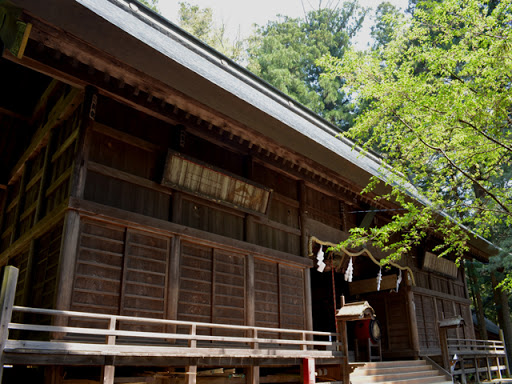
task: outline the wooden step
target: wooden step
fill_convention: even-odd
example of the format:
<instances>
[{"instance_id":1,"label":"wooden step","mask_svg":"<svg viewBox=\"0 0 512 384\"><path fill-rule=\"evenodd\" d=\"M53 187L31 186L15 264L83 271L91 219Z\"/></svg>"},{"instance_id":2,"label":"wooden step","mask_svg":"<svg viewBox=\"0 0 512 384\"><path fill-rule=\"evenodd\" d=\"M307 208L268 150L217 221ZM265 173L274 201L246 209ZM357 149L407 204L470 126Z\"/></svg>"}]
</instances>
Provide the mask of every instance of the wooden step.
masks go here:
<instances>
[{"instance_id":1,"label":"wooden step","mask_svg":"<svg viewBox=\"0 0 512 384\"><path fill-rule=\"evenodd\" d=\"M358 376L377 375L393 373L421 372L433 370L431 366L425 365L419 365L417 366L405 366L387 367L379 368L381 367L373 368L366 368L366 366L362 367L356 368L350 376Z\"/></svg>"},{"instance_id":2,"label":"wooden step","mask_svg":"<svg viewBox=\"0 0 512 384\"><path fill-rule=\"evenodd\" d=\"M354 363L350 365L355 365L364 366L368 368L379 368L403 366L418 366L427 365L427 364L425 360L398 360L394 361L372 362Z\"/></svg>"},{"instance_id":3,"label":"wooden step","mask_svg":"<svg viewBox=\"0 0 512 384\"><path fill-rule=\"evenodd\" d=\"M431 377L438 376L439 372L435 370L429 369L430 370L417 371L401 372L391 371L387 373L381 373L370 375L355 375L357 376L351 375L351 379L352 383L383 382L395 380L413 379L418 378Z\"/></svg>"},{"instance_id":4,"label":"wooden step","mask_svg":"<svg viewBox=\"0 0 512 384\"><path fill-rule=\"evenodd\" d=\"M447 380L444 376L419 377L414 378L400 379L396 380L374 381L371 378L371 376L366 377L367 381L357 381L357 383L367 383L390 384L452 384L452 382ZM351 377L351 383L356 383L356 381L353 381Z\"/></svg>"},{"instance_id":5,"label":"wooden step","mask_svg":"<svg viewBox=\"0 0 512 384\"><path fill-rule=\"evenodd\" d=\"M350 377L352 384L414 384L451 384L447 377L434 368L424 360L400 360L402 361L379 362L375 362L352 364L352 367L356 367Z\"/></svg>"}]
</instances>

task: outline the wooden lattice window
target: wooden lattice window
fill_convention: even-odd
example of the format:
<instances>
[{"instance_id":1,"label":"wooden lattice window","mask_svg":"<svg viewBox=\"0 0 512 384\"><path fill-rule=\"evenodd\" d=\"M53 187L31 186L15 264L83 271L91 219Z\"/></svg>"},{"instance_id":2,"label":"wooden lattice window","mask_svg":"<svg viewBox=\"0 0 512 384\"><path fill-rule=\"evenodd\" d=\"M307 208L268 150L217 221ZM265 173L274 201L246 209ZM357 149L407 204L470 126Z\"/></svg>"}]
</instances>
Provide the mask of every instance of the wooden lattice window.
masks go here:
<instances>
[{"instance_id":1,"label":"wooden lattice window","mask_svg":"<svg viewBox=\"0 0 512 384\"><path fill-rule=\"evenodd\" d=\"M261 213L266 213L268 208L271 190L253 182L206 164L173 151L169 151L164 172L162 183L164 185L210 199L220 203L235 207L243 210Z\"/></svg>"}]
</instances>

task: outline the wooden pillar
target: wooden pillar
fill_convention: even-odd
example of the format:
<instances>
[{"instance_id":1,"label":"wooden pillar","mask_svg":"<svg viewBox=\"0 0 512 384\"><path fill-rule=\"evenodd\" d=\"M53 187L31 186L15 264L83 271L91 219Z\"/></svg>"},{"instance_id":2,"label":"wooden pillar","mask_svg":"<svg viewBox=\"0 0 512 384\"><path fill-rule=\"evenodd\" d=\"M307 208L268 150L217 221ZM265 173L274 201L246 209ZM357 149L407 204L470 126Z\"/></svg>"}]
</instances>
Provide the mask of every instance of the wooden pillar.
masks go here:
<instances>
[{"instance_id":1,"label":"wooden pillar","mask_svg":"<svg viewBox=\"0 0 512 384\"><path fill-rule=\"evenodd\" d=\"M406 289L407 305L409 318L409 322L410 336L411 347L413 351L415 359L419 358L420 350L418 330L417 325L416 310L414 300L414 295L411 288L409 280L410 279L409 272L407 272L406 275L407 280L405 285Z\"/></svg>"},{"instance_id":2,"label":"wooden pillar","mask_svg":"<svg viewBox=\"0 0 512 384\"><path fill-rule=\"evenodd\" d=\"M492 380L492 372L491 367L489 361L489 357L487 357L485 358L486 362L487 374L489 380ZM498 368L499 366L499 359L498 361ZM499 371L499 368L498 369Z\"/></svg>"},{"instance_id":3,"label":"wooden pillar","mask_svg":"<svg viewBox=\"0 0 512 384\"><path fill-rule=\"evenodd\" d=\"M55 304L55 308L59 310L67 310L70 308L79 238L80 228L80 216L77 211L69 210L65 216L57 278L57 291L58 293ZM97 91L95 88L88 86L85 91L85 96L84 100L78 137L76 144L76 149L70 181L70 196L75 198L82 199L84 193L89 149L90 133L96 112L97 96ZM55 320L55 325L66 326L68 319L63 317L57 317Z\"/></svg>"},{"instance_id":4,"label":"wooden pillar","mask_svg":"<svg viewBox=\"0 0 512 384\"><path fill-rule=\"evenodd\" d=\"M476 357L475 356L474 361L475 375L476 383L480 383L480 376L479 371L478 358Z\"/></svg>"},{"instance_id":5,"label":"wooden pillar","mask_svg":"<svg viewBox=\"0 0 512 384\"><path fill-rule=\"evenodd\" d=\"M37 198L36 209L34 217L34 221L33 225L40 221L45 215L46 205L46 191L49 185L51 166L51 153L53 152L55 139L54 140L55 133L54 129L49 132L48 142L46 146L43 164L42 168L42 172L38 194Z\"/></svg>"},{"instance_id":6,"label":"wooden pillar","mask_svg":"<svg viewBox=\"0 0 512 384\"><path fill-rule=\"evenodd\" d=\"M178 315L179 282L180 274L181 248L181 238L178 236L174 236L171 240L171 251L169 267L169 288L168 295L169 299L168 316L169 319L176 320ZM175 326L171 326L170 329L175 329Z\"/></svg>"},{"instance_id":7,"label":"wooden pillar","mask_svg":"<svg viewBox=\"0 0 512 384\"><path fill-rule=\"evenodd\" d=\"M186 384L196 384L197 376L197 365L186 366Z\"/></svg>"},{"instance_id":8,"label":"wooden pillar","mask_svg":"<svg viewBox=\"0 0 512 384\"><path fill-rule=\"evenodd\" d=\"M71 304L75 267L78 246L80 227L80 216L78 212L71 210L66 213L65 218L61 245L60 256L57 278L57 287L58 293L55 304L55 308L59 310L69 310ZM65 326L67 323L67 319L63 317L57 317L55 321L55 325Z\"/></svg>"},{"instance_id":9,"label":"wooden pillar","mask_svg":"<svg viewBox=\"0 0 512 384\"><path fill-rule=\"evenodd\" d=\"M302 381L305 384L314 384L316 380L315 379L315 360L312 358L303 358L301 367Z\"/></svg>"},{"instance_id":10,"label":"wooden pillar","mask_svg":"<svg viewBox=\"0 0 512 384\"><path fill-rule=\"evenodd\" d=\"M447 369L445 370L450 370L450 360L448 348L447 335L447 328L443 328L439 327L440 344L443 368Z\"/></svg>"},{"instance_id":11,"label":"wooden pillar","mask_svg":"<svg viewBox=\"0 0 512 384\"><path fill-rule=\"evenodd\" d=\"M506 373L509 378L510 376L510 368L508 358L507 346L505 342L503 329L502 331L501 328L499 332L500 339L502 342L505 350L504 363L505 361ZM500 377L501 379L501 372L502 371L498 370Z\"/></svg>"},{"instance_id":12,"label":"wooden pillar","mask_svg":"<svg viewBox=\"0 0 512 384\"><path fill-rule=\"evenodd\" d=\"M462 384L467 384L467 380L465 370L465 361L463 357L459 359L459 362L461 370L461 376Z\"/></svg>"},{"instance_id":13,"label":"wooden pillar","mask_svg":"<svg viewBox=\"0 0 512 384\"><path fill-rule=\"evenodd\" d=\"M0 235L3 233L4 227L5 211L7 203L8 190L8 186L6 185L0 185Z\"/></svg>"},{"instance_id":14,"label":"wooden pillar","mask_svg":"<svg viewBox=\"0 0 512 384\"><path fill-rule=\"evenodd\" d=\"M346 321L343 320L338 322L338 329L340 340L342 344L343 355L343 365L342 367L343 383L349 383L349 376L350 372L349 361L348 338L347 331L347 326ZM342 297L341 305L344 306L344 297Z\"/></svg>"},{"instance_id":15,"label":"wooden pillar","mask_svg":"<svg viewBox=\"0 0 512 384\"><path fill-rule=\"evenodd\" d=\"M249 243L256 243L256 225L255 220L253 215L247 214L244 220L244 240Z\"/></svg>"},{"instance_id":16,"label":"wooden pillar","mask_svg":"<svg viewBox=\"0 0 512 384\"><path fill-rule=\"evenodd\" d=\"M305 224L307 220L306 205L306 187L304 181L300 181L298 185L300 230L301 230L300 243L301 254L304 258L308 258L309 249L308 245L309 239ZM306 330L313 330L312 300L310 269L304 269L304 284L306 316Z\"/></svg>"},{"instance_id":17,"label":"wooden pillar","mask_svg":"<svg viewBox=\"0 0 512 384\"><path fill-rule=\"evenodd\" d=\"M95 119L97 102L97 90L89 85L85 91L85 96L84 100L79 133L76 145L76 152L73 164L73 168L71 176L70 187L71 195L72 197L83 198L87 171L87 165L89 154L90 141L92 125Z\"/></svg>"},{"instance_id":18,"label":"wooden pillar","mask_svg":"<svg viewBox=\"0 0 512 384\"><path fill-rule=\"evenodd\" d=\"M247 379L247 384L259 384L260 382L260 367L255 365L248 367L247 374L248 372Z\"/></svg>"},{"instance_id":19,"label":"wooden pillar","mask_svg":"<svg viewBox=\"0 0 512 384\"><path fill-rule=\"evenodd\" d=\"M172 206L171 221L178 224L181 224L182 210L182 194L181 192L173 191L172 196Z\"/></svg>"},{"instance_id":20,"label":"wooden pillar","mask_svg":"<svg viewBox=\"0 0 512 384\"><path fill-rule=\"evenodd\" d=\"M101 384L112 384L114 383L115 371L115 366L113 365L106 365L102 367L101 380Z\"/></svg>"},{"instance_id":21,"label":"wooden pillar","mask_svg":"<svg viewBox=\"0 0 512 384\"><path fill-rule=\"evenodd\" d=\"M19 190L18 196L18 200L16 205L12 231L11 233L10 244L14 243L18 237L20 226L20 216L22 212L22 205L24 204L25 196L25 188L26 188L30 164L29 166L30 161L26 161L24 165L23 173L22 173Z\"/></svg>"},{"instance_id":22,"label":"wooden pillar","mask_svg":"<svg viewBox=\"0 0 512 384\"><path fill-rule=\"evenodd\" d=\"M11 320L16 290L16 286L18 277L19 270L15 267L11 266L5 266L0 295L0 372L0 384L1 384L3 375L4 356L3 352L8 338L8 325Z\"/></svg>"},{"instance_id":23,"label":"wooden pillar","mask_svg":"<svg viewBox=\"0 0 512 384\"><path fill-rule=\"evenodd\" d=\"M311 281L310 268L306 268L304 271L304 285L305 299L306 313L305 311L306 329L309 330L313 330L313 318L312 311L313 313L312 304Z\"/></svg>"},{"instance_id":24,"label":"wooden pillar","mask_svg":"<svg viewBox=\"0 0 512 384\"><path fill-rule=\"evenodd\" d=\"M308 234L306 230L305 223L307 221L306 204L307 200L306 199L306 187L304 181L299 181L299 213L301 236L301 243L300 241L301 249L301 255L306 258L309 257L308 252L309 254L308 239Z\"/></svg>"},{"instance_id":25,"label":"wooden pillar","mask_svg":"<svg viewBox=\"0 0 512 384\"><path fill-rule=\"evenodd\" d=\"M246 317L245 322L247 326L255 326L255 263L253 255L246 255L246 292L245 296L246 302Z\"/></svg>"}]
</instances>

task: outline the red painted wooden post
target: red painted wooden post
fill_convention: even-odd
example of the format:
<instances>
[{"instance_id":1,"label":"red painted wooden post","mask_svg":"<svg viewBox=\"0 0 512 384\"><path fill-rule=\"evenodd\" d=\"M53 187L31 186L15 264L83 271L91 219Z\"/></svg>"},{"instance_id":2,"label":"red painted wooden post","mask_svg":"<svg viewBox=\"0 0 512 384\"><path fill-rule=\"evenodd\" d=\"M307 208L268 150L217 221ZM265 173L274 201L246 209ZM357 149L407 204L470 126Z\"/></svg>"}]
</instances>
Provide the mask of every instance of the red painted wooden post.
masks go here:
<instances>
[{"instance_id":1,"label":"red painted wooden post","mask_svg":"<svg viewBox=\"0 0 512 384\"><path fill-rule=\"evenodd\" d=\"M303 383L306 384L314 384L316 380L315 379L315 362L313 358L306 358L302 359L302 373Z\"/></svg>"}]
</instances>

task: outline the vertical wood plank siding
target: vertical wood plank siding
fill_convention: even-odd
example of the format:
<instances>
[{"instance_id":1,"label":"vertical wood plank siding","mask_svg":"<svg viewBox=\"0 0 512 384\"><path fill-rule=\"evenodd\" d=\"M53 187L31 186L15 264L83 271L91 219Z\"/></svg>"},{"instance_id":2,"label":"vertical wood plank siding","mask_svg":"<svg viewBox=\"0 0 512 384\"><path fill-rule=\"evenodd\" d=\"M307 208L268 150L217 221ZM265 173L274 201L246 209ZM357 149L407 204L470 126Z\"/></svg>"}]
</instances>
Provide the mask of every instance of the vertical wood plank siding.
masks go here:
<instances>
[{"instance_id":1,"label":"vertical wood plank siding","mask_svg":"<svg viewBox=\"0 0 512 384\"><path fill-rule=\"evenodd\" d=\"M126 235L122 286L120 315L160 318L166 318L167 300L168 270L171 239L129 229Z\"/></svg>"},{"instance_id":2,"label":"vertical wood plank siding","mask_svg":"<svg viewBox=\"0 0 512 384\"><path fill-rule=\"evenodd\" d=\"M120 299L125 237L125 228L96 222L82 221L81 226L78 254L71 308L72 310L114 314L118 313Z\"/></svg>"},{"instance_id":3,"label":"vertical wood plank siding","mask_svg":"<svg viewBox=\"0 0 512 384\"><path fill-rule=\"evenodd\" d=\"M71 309L81 311L161 318L176 318L180 320L244 325L248 316L246 273L247 256L222 249L182 241L180 254L171 254L172 237L164 236L89 219L83 219L81 225L79 247ZM255 288L254 311L255 325L262 326L304 329L304 272L301 268L255 259ZM180 257L179 283L176 316L169 311L170 304L169 289L172 257ZM216 335L231 336L242 336L242 334L228 329L215 331ZM94 320L87 320L87 323L73 324L85 326L94 324ZM135 327L123 325L126 330ZM199 334L206 331L198 329Z\"/></svg>"},{"instance_id":4,"label":"vertical wood plank siding","mask_svg":"<svg viewBox=\"0 0 512 384\"><path fill-rule=\"evenodd\" d=\"M57 289L57 280L58 266L62 236L63 223L61 222L38 239L36 241L36 251L34 254L31 291L32 295L29 299L28 305L35 307L46 308L54 308ZM49 318L43 321L49 321Z\"/></svg>"},{"instance_id":5,"label":"vertical wood plank siding","mask_svg":"<svg viewBox=\"0 0 512 384\"><path fill-rule=\"evenodd\" d=\"M178 320L205 322L210 322L212 314L213 278L212 274L213 268L213 252L211 248L192 244L184 242L182 245L179 292L178 297ZM205 331L199 328L198 334Z\"/></svg>"}]
</instances>

